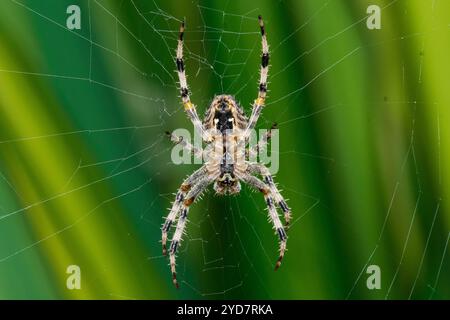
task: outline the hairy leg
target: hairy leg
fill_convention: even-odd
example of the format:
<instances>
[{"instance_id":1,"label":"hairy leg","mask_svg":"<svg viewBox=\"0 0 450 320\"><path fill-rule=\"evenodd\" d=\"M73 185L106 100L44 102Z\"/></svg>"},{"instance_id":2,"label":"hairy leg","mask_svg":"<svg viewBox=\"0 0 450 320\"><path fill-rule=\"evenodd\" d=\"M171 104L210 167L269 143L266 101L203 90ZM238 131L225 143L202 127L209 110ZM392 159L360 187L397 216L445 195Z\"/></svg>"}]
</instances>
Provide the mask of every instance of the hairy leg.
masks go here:
<instances>
[{"instance_id":1,"label":"hairy leg","mask_svg":"<svg viewBox=\"0 0 450 320\"><path fill-rule=\"evenodd\" d=\"M251 175L247 172L241 179L250 186L260 191L264 196L268 210L269 214L269 218L272 222L274 228L279 237L279 257L277 261L275 267L276 271L280 266L286 250L287 236L284 228L281 222L275 207L274 200L274 196L271 192L270 188L262 181L256 177Z\"/></svg>"},{"instance_id":2,"label":"hairy leg","mask_svg":"<svg viewBox=\"0 0 450 320\"><path fill-rule=\"evenodd\" d=\"M268 187L273 195L276 203L282 211L284 215L286 226L290 226L289 225L291 218L291 211L286 201L281 194L276 185L268 169L264 165L257 163L249 163L248 166L248 172L251 174L257 174L263 176L264 182Z\"/></svg>"},{"instance_id":3,"label":"hairy leg","mask_svg":"<svg viewBox=\"0 0 450 320\"><path fill-rule=\"evenodd\" d=\"M177 49L176 54L176 58L177 72L179 80L180 88L180 92L182 101L186 114L193 124L195 129L200 133L205 141L210 141L211 137L209 133L204 130L202 123L197 113L195 105L191 102L189 93L189 89L187 83L183 54L184 34L184 22L181 23Z\"/></svg>"},{"instance_id":4,"label":"hairy leg","mask_svg":"<svg viewBox=\"0 0 450 320\"><path fill-rule=\"evenodd\" d=\"M172 276L173 283L177 288L179 287L176 275L176 253L182 239L182 237L186 225L188 212L190 207L195 200L207 187L213 180L209 177L204 177L196 183L187 194L182 204L181 212L176 228L175 232L172 239L169 251L170 255L170 264Z\"/></svg>"},{"instance_id":5,"label":"hairy leg","mask_svg":"<svg viewBox=\"0 0 450 320\"><path fill-rule=\"evenodd\" d=\"M202 149L200 149L196 147L187 141L184 140L183 137L176 136L175 134L169 132L165 132L174 144L178 144L182 146L182 148L189 152L197 158L202 159L203 153Z\"/></svg>"},{"instance_id":6,"label":"hairy leg","mask_svg":"<svg viewBox=\"0 0 450 320\"><path fill-rule=\"evenodd\" d=\"M262 110L264 106L267 92L267 80L269 68L269 49L267 41L264 23L261 16L258 16L261 33L262 52L261 61L260 74L259 87L258 98L254 102L251 115L246 130L245 135L247 138L250 134L251 130L255 127Z\"/></svg>"},{"instance_id":7,"label":"hairy leg","mask_svg":"<svg viewBox=\"0 0 450 320\"><path fill-rule=\"evenodd\" d=\"M167 252L166 248L167 236L169 231L182 207L184 201L188 192L202 179L203 176L207 174L207 170L205 166L203 166L187 178L182 184L179 189L177 193L171 209L162 227L162 248L164 256Z\"/></svg>"}]
</instances>

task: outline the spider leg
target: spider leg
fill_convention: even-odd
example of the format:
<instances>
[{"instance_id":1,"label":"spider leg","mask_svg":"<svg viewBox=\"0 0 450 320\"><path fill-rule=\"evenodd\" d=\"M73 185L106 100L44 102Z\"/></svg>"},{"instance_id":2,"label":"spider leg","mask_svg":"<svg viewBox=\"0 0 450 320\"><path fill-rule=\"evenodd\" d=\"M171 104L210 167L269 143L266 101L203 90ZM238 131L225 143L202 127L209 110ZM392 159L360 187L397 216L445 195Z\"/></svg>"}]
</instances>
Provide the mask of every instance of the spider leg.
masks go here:
<instances>
[{"instance_id":1,"label":"spider leg","mask_svg":"<svg viewBox=\"0 0 450 320\"><path fill-rule=\"evenodd\" d=\"M287 235L280 219L277 212L274 202L274 195L269 187L262 181L256 177L247 172L247 173L243 175L241 179L249 185L255 188L263 193L265 199L269 214L269 218L272 222L275 230L279 237L280 243L279 242L280 250L279 248L280 254L275 266L275 272L280 266L286 250Z\"/></svg>"},{"instance_id":2,"label":"spider leg","mask_svg":"<svg viewBox=\"0 0 450 320\"><path fill-rule=\"evenodd\" d=\"M162 247L163 255L166 255L167 251L166 247L167 237L169 231L182 207L184 199L186 198L186 194L192 189L205 174L207 174L207 170L205 166L203 166L188 177L182 184L179 189L177 193L171 209L162 227Z\"/></svg>"},{"instance_id":3,"label":"spider leg","mask_svg":"<svg viewBox=\"0 0 450 320\"><path fill-rule=\"evenodd\" d=\"M263 107L264 107L267 90L267 80L269 68L269 49L267 41L264 23L261 16L258 16L261 33L262 47L262 51L260 72L259 89L258 98L254 102L252 112L246 129L245 136L247 138L251 130L255 127Z\"/></svg>"},{"instance_id":4,"label":"spider leg","mask_svg":"<svg viewBox=\"0 0 450 320\"><path fill-rule=\"evenodd\" d=\"M248 166L248 171L253 174L258 174L262 176L266 185L268 186L275 199L276 203L283 212L286 225L286 229L289 226L291 218L291 211L287 204L286 200L282 196L275 183L274 182L273 178L270 173L268 168L261 164L257 163L250 163Z\"/></svg>"},{"instance_id":5,"label":"spider leg","mask_svg":"<svg viewBox=\"0 0 450 320\"><path fill-rule=\"evenodd\" d=\"M211 141L211 135L204 130L202 123L197 113L195 105L191 101L190 99L185 70L183 55L183 49L184 39L183 41L185 27L184 20L180 27L180 31L179 36L176 54L176 58L177 72L179 80L181 97L184 108L188 117L193 124L195 129L200 133L205 141Z\"/></svg>"},{"instance_id":6,"label":"spider leg","mask_svg":"<svg viewBox=\"0 0 450 320\"><path fill-rule=\"evenodd\" d=\"M252 159L256 159L257 156L260 151L267 147L268 143L272 136L272 130L277 129L277 125L275 122L270 129L264 134L261 140L259 140L257 144L252 146L251 147L248 151L248 153L247 158Z\"/></svg>"},{"instance_id":7,"label":"spider leg","mask_svg":"<svg viewBox=\"0 0 450 320\"><path fill-rule=\"evenodd\" d=\"M176 275L176 253L181 241L184 230L186 225L189 208L194 201L206 188L212 181L213 179L209 177L204 177L199 181L197 182L187 194L182 204L181 212L176 228L175 232L172 239L169 251L170 255L170 264L172 276L173 283L177 288L179 287Z\"/></svg>"},{"instance_id":8,"label":"spider leg","mask_svg":"<svg viewBox=\"0 0 450 320\"><path fill-rule=\"evenodd\" d=\"M166 132L166 133L174 144L178 144L182 146L182 148L186 150L196 157L197 158L202 159L203 153L202 149L200 149L196 147L187 141L184 140L183 137L176 136L175 134L168 132Z\"/></svg>"}]
</instances>

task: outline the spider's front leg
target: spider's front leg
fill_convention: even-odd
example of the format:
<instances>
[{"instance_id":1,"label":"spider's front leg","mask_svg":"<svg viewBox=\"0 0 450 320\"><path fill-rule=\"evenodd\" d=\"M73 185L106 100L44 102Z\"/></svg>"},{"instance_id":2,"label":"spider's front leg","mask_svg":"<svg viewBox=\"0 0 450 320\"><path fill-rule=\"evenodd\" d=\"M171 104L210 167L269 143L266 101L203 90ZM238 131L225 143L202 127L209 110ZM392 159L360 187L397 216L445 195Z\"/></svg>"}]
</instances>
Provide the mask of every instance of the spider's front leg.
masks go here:
<instances>
[{"instance_id":1,"label":"spider's front leg","mask_svg":"<svg viewBox=\"0 0 450 320\"><path fill-rule=\"evenodd\" d=\"M244 182L258 190L263 193L269 213L269 217L273 224L275 230L279 237L280 242L279 247L280 245L279 251L280 251L278 259L275 266L275 272L280 266L286 250L287 236L286 232L282 224L277 212L274 201L275 198L269 187L262 181L248 172L246 172L241 178Z\"/></svg>"},{"instance_id":2,"label":"spider's front leg","mask_svg":"<svg viewBox=\"0 0 450 320\"><path fill-rule=\"evenodd\" d=\"M258 97L254 102L251 115L245 132L245 137L249 136L252 129L254 129L265 103L266 96L267 92L267 82L269 67L269 47L267 41L265 28L264 23L261 16L258 17L261 32L262 50L261 62L260 73L259 88Z\"/></svg>"},{"instance_id":3,"label":"spider's front leg","mask_svg":"<svg viewBox=\"0 0 450 320\"><path fill-rule=\"evenodd\" d=\"M189 89L187 83L183 53L184 35L185 25L183 20L180 29L176 54L176 60L177 72L179 80L180 88L180 92L183 105L187 115L193 124L195 129L200 133L204 141L209 142L212 140L211 134L204 130L202 123L197 113L195 105L191 102L189 93Z\"/></svg>"}]
</instances>

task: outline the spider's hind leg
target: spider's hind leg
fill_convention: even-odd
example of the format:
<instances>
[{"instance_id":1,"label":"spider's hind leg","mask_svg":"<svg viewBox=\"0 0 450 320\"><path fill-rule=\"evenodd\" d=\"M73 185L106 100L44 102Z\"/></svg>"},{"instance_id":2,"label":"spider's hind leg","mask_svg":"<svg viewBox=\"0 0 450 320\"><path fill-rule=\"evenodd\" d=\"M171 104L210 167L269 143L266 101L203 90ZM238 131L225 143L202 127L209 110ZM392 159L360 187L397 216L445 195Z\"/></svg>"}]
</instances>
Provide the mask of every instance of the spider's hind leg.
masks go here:
<instances>
[{"instance_id":1,"label":"spider's hind leg","mask_svg":"<svg viewBox=\"0 0 450 320\"><path fill-rule=\"evenodd\" d=\"M291 210L287 204L286 200L283 197L278 189L270 172L268 168L261 164L257 163L251 163L248 168L249 172L253 174L258 174L262 176L265 184L269 187L270 191L274 198L276 204L283 212L286 226L286 230L288 228L290 223L291 217Z\"/></svg>"},{"instance_id":2,"label":"spider's hind leg","mask_svg":"<svg viewBox=\"0 0 450 320\"><path fill-rule=\"evenodd\" d=\"M175 232L172 239L169 251L170 257L170 266L172 275L172 279L174 284L177 288L179 287L176 274L176 253L182 239L187 220L187 216L189 211L189 208L197 197L205 190L212 180L209 176L202 176L197 182L189 191L186 195L182 203L181 212L180 216L178 220Z\"/></svg>"},{"instance_id":3,"label":"spider's hind leg","mask_svg":"<svg viewBox=\"0 0 450 320\"><path fill-rule=\"evenodd\" d=\"M168 233L183 205L183 202L189 190L198 183L198 182L207 172L206 167L201 167L187 178L182 184L177 193L171 209L162 227L162 245L163 255L167 255L166 241L167 243Z\"/></svg>"},{"instance_id":4,"label":"spider's hind leg","mask_svg":"<svg viewBox=\"0 0 450 320\"><path fill-rule=\"evenodd\" d=\"M250 173L246 173L241 179L249 185L249 186L253 187L263 193L265 199L269 214L269 218L272 222L275 230L279 238L279 257L276 263L275 267L275 271L279 268L283 259L286 250L287 236L285 229L278 215L274 201L274 196L269 187L262 181L256 177L251 175Z\"/></svg>"}]
</instances>

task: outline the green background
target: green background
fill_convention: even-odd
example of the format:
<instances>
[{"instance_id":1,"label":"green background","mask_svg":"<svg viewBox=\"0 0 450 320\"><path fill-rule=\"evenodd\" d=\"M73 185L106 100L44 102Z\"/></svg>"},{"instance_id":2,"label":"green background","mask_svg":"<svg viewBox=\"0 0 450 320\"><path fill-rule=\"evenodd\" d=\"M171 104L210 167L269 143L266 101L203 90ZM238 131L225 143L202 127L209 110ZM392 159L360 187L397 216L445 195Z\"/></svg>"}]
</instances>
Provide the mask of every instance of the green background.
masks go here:
<instances>
[{"instance_id":1,"label":"green background","mask_svg":"<svg viewBox=\"0 0 450 320\"><path fill-rule=\"evenodd\" d=\"M293 1L65 1L1 0L0 5L0 298L67 299L259 298L278 299L450 299L449 212L450 163L450 1L311 0ZM277 255L277 240L267 220L263 197L245 187L237 197L216 197L211 190L190 210L190 220L178 260L180 290L173 289L167 259L161 256L160 228L178 186L199 165L176 165L171 162L171 145L163 131L193 127L183 113L178 94L174 57L179 20L186 18L186 66L192 97L202 115L214 94L233 93L249 113L251 103L256 96L260 48L257 14L264 16L272 55L269 79L269 98L257 128L267 128L277 121L280 131L280 169L276 178L293 211L294 222L289 232L288 251L281 269L272 271ZM366 28L366 8L372 3L382 7L381 31ZM82 30L66 29L66 8L73 3L81 7ZM66 289L66 267L73 264L80 266L82 290ZM381 271L381 290L368 290L366 267L377 264Z\"/></svg>"}]
</instances>

